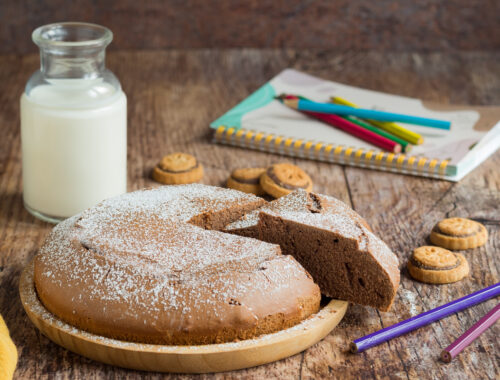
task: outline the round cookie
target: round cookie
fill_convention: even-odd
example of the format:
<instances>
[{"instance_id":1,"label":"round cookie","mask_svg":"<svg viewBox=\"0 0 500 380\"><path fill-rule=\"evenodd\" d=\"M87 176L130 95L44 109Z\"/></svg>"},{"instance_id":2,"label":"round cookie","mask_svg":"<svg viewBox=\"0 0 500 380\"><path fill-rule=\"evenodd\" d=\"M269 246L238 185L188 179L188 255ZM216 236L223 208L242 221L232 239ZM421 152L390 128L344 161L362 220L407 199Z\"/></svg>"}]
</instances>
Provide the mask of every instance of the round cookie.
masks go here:
<instances>
[{"instance_id":1,"label":"round cookie","mask_svg":"<svg viewBox=\"0 0 500 380\"><path fill-rule=\"evenodd\" d=\"M467 261L463 255L455 253L441 247L427 246L423 246L415 249L407 265L408 270L411 276L415 279L422 282L434 284L443 284L455 282L460 280L467 276L469 272L469 266Z\"/></svg>"},{"instance_id":2,"label":"round cookie","mask_svg":"<svg viewBox=\"0 0 500 380\"><path fill-rule=\"evenodd\" d=\"M442 220L435 225L430 235L430 241L434 244L448 249L457 250L462 250L479 247L485 244L488 238L488 233L485 227L481 224L475 221L469 219L456 217Z\"/></svg>"},{"instance_id":3,"label":"round cookie","mask_svg":"<svg viewBox=\"0 0 500 380\"><path fill-rule=\"evenodd\" d=\"M164 156L154 169L152 173L152 178L156 181L165 184L187 184L199 181L203 176L203 166L197 161L195 157L189 154L177 152Z\"/></svg>"},{"instance_id":4,"label":"round cookie","mask_svg":"<svg viewBox=\"0 0 500 380\"><path fill-rule=\"evenodd\" d=\"M260 184L260 176L267 170L264 168L241 168L233 171L227 181L227 187L237 190L257 195L264 195L265 193Z\"/></svg>"},{"instance_id":5,"label":"round cookie","mask_svg":"<svg viewBox=\"0 0 500 380\"><path fill-rule=\"evenodd\" d=\"M275 164L269 167L260 177L260 183L264 191L276 198L286 195L298 189L303 189L311 192L313 184L311 178L300 168L292 164L286 163L281 163L279 164Z\"/></svg>"}]
</instances>

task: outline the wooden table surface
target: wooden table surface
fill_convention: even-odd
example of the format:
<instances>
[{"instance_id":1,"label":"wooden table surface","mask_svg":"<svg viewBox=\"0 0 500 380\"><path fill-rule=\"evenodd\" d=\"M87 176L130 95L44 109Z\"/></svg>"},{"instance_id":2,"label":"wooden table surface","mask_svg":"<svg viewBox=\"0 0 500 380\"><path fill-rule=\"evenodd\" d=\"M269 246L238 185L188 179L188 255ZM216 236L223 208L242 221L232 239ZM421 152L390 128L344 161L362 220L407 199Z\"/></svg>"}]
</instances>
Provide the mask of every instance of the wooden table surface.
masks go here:
<instances>
[{"instance_id":1,"label":"wooden table surface","mask_svg":"<svg viewBox=\"0 0 500 380\"><path fill-rule=\"evenodd\" d=\"M240 376L246 378L416 378L491 379L500 377L500 324L485 333L449 365L438 361L439 352L495 305L499 300L491 300L358 355L347 353L349 341L495 283L499 281L500 225L487 224L490 236L487 246L464 253L471 264L471 274L466 280L450 285L426 285L411 280L403 268L412 249L424 243L433 223L447 216L463 216L500 219L500 152L496 153L458 184L441 181L281 157L269 154L212 144L208 123L239 101L285 67L293 67L329 79L373 89L449 103L500 104L500 54L491 52L437 53L371 53L274 50L197 50L193 51L143 51L113 52L108 57L108 65L119 77L129 100L129 130L128 159L129 191L155 185L149 178L149 172L162 155L176 150L195 154L207 169L203 183L221 185L232 169L244 166L263 166L288 159L304 168L315 181L315 191L335 196L346 202L367 219L374 229L398 255L402 272L401 283L394 306L390 312L382 313L367 307L350 306L344 320L329 336L303 353L275 363L230 373L201 375L204 379L219 379ZM5 318L20 354L16 377L23 378L92 379L97 378L162 378L168 375L133 371L107 366L79 356L55 345L36 330L23 311L18 294L19 274L35 253L52 226L35 219L23 209L19 128L19 97L29 76L38 67L38 56L0 56L0 247L0 312ZM183 375L170 375L174 378L189 378Z\"/></svg>"}]
</instances>

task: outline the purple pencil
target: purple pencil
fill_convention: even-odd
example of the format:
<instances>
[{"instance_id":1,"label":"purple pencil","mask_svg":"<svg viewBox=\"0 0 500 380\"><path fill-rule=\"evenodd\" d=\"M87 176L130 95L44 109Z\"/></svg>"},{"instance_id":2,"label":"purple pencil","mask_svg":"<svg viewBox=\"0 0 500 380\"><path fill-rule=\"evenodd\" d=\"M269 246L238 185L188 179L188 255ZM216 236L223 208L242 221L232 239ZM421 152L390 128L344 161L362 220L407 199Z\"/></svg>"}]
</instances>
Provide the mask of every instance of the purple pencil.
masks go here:
<instances>
[{"instance_id":1,"label":"purple pencil","mask_svg":"<svg viewBox=\"0 0 500 380\"><path fill-rule=\"evenodd\" d=\"M444 362L449 363L456 356L466 347L478 337L486 330L497 321L500 317L500 304L499 304L491 310L470 328L455 341L445 349L441 353L441 358Z\"/></svg>"},{"instance_id":2,"label":"purple pencil","mask_svg":"<svg viewBox=\"0 0 500 380\"><path fill-rule=\"evenodd\" d=\"M383 329L371 334L353 341L350 346L351 352L356 353L361 352L367 349L414 330L454 313L462 310L491 298L500 295L500 282L464 297L421 314Z\"/></svg>"}]
</instances>

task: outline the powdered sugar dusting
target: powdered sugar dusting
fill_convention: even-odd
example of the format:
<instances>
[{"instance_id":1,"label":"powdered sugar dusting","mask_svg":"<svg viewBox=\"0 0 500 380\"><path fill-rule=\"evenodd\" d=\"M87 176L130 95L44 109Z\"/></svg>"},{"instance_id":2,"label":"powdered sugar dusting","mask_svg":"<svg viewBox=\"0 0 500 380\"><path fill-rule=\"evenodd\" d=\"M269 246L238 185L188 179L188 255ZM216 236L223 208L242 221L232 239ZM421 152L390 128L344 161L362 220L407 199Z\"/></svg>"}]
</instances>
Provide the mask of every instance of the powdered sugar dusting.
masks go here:
<instances>
[{"instance_id":1,"label":"powdered sugar dusting","mask_svg":"<svg viewBox=\"0 0 500 380\"><path fill-rule=\"evenodd\" d=\"M213 210L223 210L236 203L255 201L259 199L255 196L234 190L199 184L164 186L154 189L131 192L106 200L94 207L82 213L82 217L88 220L105 216L111 217L115 215L134 214L138 213L156 216L163 219L187 222L194 216Z\"/></svg>"},{"instance_id":2,"label":"powdered sugar dusting","mask_svg":"<svg viewBox=\"0 0 500 380\"><path fill-rule=\"evenodd\" d=\"M295 333L306 332L314 328L318 320L328 318L330 314L338 312L328 307L324 307L317 313L312 315L295 326L271 334L267 334L251 339L240 341L219 344L183 346L175 345L160 345L131 342L109 338L94 334L88 332L77 328L61 320L47 310L39 300L33 285L33 268L31 268L22 276L26 275L22 291L23 302L32 312L43 319L45 323L61 330L68 334L83 338L96 343L124 349L158 352L187 353L195 351L206 351L210 352L217 351L230 351L267 343L271 343Z\"/></svg>"},{"instance_id":3,"label":"powdered sugar dusting","mask_svg":"<svg viewBox=\"0 0 500 380\"><path fill-rule=\"evenodd\" d=\"M333 197L315 194L314 195L320 202L321 211L317 212L311 212L311 207L318 207L313 205L314 200L310 196L308 192L304 190L297 190L286 196L277 199L247 214L239 220L229 224L226 228L227 230L245 228L256 225L259 219L259 212L265 212L271 214L290 212L296 215L301 214L319 217L337 215L343 215L359 222L364 223L363 219L347 205L343 202ZM312 216L310 220L315 219Z\"/></svg>"},{"instance_id":4,"label":"powdered sugar dusting","mask_svg":"<svg viewBox=\"0 0 500 380\"><path fill-rule=\"evenodd\" d=\"M261 213L277 216L288 220L333 232L357 242L358 249L362 251L369 251L385 270L389 272L398 272L398 261L396 256L382 240L369 231L363 218L343 202L330 196L315 194L309 193L303 190L299 190L276 200L246 215L239 220L232 223L225 227L228 231L256 226Z\"/></svg>"},{"instance_id":5,"label":"powdered sugar dusting","mask_svg":"<svg viewBox=\"0 0 500 380\"><path fill-rule=\"evenodd\" d=\"M152 328L158 331L215 329L229 325L250 326L263 316L280 312L286 314L297 307L297 298L309 296L316 285L310 280L305 271L292 257L281 256L279 246L216 231L208 231L188 223L191 218L204 213L222 211L236 204L255 202L256 197L236 191L201 185L182 185L130 193L105 201L93 208L66 220L55 227L41 249L36 261L40 280L51 290L47 293L60 295L58 308L82 318L96 318L135 331ZM266 304L266 300L275 297L279 300L272 305ZM305 286L296 287L301 281Z\"/></svg>"}]
</instances>

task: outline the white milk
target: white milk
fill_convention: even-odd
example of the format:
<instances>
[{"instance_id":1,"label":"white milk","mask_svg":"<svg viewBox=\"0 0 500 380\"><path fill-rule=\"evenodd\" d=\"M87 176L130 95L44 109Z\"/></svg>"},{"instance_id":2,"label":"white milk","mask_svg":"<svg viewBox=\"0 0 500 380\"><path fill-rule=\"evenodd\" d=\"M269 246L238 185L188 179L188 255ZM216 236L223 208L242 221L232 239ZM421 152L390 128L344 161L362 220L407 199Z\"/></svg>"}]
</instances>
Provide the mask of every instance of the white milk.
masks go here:
<instances>
[{"instance_id":1,"label":"white milk","mask_svg":"<svg viewBox=\"0 0 500 380\"><path fill-rule=\"evenodd\" d=\"M89 80L60 80L58 85L40 85L31 90L30 96L23 94L21 98L21 127L23 175L23 189L24 203L31 212L37 212L56 218L68 217L96 204L106 198L126 192L127 135L126 130L126 97L121 90L115 90L111 85L104 83L95 83L89 86Z\"/></svg>"}]
</instances>

